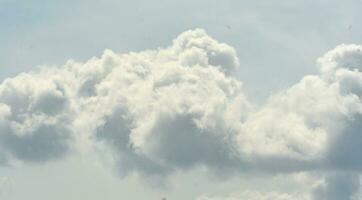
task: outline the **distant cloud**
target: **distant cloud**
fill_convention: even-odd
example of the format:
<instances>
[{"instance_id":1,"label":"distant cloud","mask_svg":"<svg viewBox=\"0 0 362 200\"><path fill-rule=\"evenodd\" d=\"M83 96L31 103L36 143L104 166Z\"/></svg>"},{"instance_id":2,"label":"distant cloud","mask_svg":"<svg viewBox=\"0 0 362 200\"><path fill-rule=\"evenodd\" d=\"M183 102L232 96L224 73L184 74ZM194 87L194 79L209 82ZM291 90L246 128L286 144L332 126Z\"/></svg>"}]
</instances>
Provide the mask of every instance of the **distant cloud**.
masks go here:
<instances>
[{"instance_id":1,"label":"distant cloud","mask_svg":"<svg viewBox=\"0 0 362 200\"><path fill-rule=\"evenodd\" d=\"M266 192L248 191L244 191L243 193L226 197L208 197L204 196L197 199L198 200L307 200L310 198L306 196L298 194L292 195L286 193L270 192Z\"/></svg>"},{"instance_id":2,"label":"distant cloud","mask_svg":"<svg viewBox=\"0 0 362 200\"><path fill-rule=\"evenodd\" d=\"M107 49L100 58L93 58L84 63L69 61L61 68L44 68L36 72L24 73L12 78L6 79L0 86L0 161L5 165L14 160L29 162L44 162L58 159L83 148L95 149L102 154L108 154L121 176L125 176L131 173L138 173L146 177L153 176L164 177L178 170L185 170L198 166L226 173L254 171L283 173L314 170L325 172L332 170L359 172L362 167L361 156L362 148L361 123L362 103L360 98L362 94L362 47L357 45L340 45L319 59L320 74L304 76L300 82L272 95L265 104L258 107L251 103L243 92L242 83L232 76L233 70L240 65L234 49L230 46L212 39L204 30L198 29L184 32L174 40L170 47L119 55ZM257 199L292 199L289 195L273 193L271 197L260 194ZM320 189L320 194L328 196L330 185ZM338 185L338 181L343 179L333 179L331 184Z\"/></svg>"},{"instance_id":3,"label":"distant cloud","mask_svg":"<svg viewBox=\"0 0 362 200\"><path fill-rule=\"evenodd\" d=\"M359 181L359 177L357 176L353 173L345 173L341 172L343 173L337 173L331 174L325 178L325 182L315 189L313 193L313 200L331 200L348 199L352 199L354 195L355 194L359 191L360 185Z\"/></svg>"}]
</instances>

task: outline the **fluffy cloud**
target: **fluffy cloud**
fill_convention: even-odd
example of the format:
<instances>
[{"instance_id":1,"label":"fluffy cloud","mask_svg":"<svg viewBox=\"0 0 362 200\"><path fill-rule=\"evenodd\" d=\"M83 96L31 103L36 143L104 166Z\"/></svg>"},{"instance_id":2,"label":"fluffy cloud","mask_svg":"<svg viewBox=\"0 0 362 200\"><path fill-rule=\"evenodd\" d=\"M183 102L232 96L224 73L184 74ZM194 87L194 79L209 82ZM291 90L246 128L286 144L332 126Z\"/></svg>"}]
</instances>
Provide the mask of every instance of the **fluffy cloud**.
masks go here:
<instances>
[{"instance_id":1,"label":"fluffy cloud","mask_svg":"<svg viewBox=\"0 0 362 200\"><path fill-rule=\"evenodd\" d=\"M142 173L167 173L177 169L185 169L198 165L223 166L227 163L237 162L232 154L234 149L233 138L235 133L227 129L233 124L227 121L235 117L240 120L250 107L241 90L241 84L236 80L225 75L238 61L232 48L224 44L220 44L206 35L204 31L196 30L187 32L180 35L169 48L119 56L109 51L101 58L101 63L111 63L115 65L93 89L96 94L92 97L83 99L86 112L90 112L88 116L96 114L94 124L99 124L95 129L96 140L104 141L106 146L110 144L115 151L116 162L121 163L122 173L135 170ZM95 107L106 111L93 110L86 109ZM221 65L221 61L225 62L227 66ZM88 80L94 80L93 75Z\"/></svg>"},{"instance_id":2,"label":"fluffy cloud","mask_svg":"<svg viewBox=\"0 0 362 200\"><path fill-rule=\"evenodd\" d=\"M355 45L353 44L349 45L343 44L338 46L334 49L325 54L325 55L317 60L321 68L320 68L322 73L327 74L332 73L339 69L344 68L346 68L352 70L357 69L361 69L362 57L362 47L359 45Z\"/></svg>"},{"instance_id":3,"label":"fluffy cloud","mask_svg":"<svg viewBox=\"0 0 362 200\"><path fill-rule=\"evenodd\" d=\"M241 126L238 136L238 145L242 152L250 152L253 160L271 156L277 169L285 167L312 168L316 169L329 168L348 169L346 168L360 169L360 163L358 157L360 157L362 139L359 133L360 127L361 105L361 73L358 68L359 65L357 61L361 59L362 55L359 54L361 47L355 45L347 46L342 44L318 60L322 71L320 75L310 75L303 77L301 81L287 89L271 96L267 103L255 112L251 113ZM281 163L275 163L276 160L282 161ZM293 161L288 163L281 160ZM298 166L293 166L294 162ZM294 161L302 161L300 163Z\"/></svg>"},{"instance_id":4,"label":"fluffy cloud","mask_svg":"<svg viewBox=\"0 0 362 200\"><path fill-rule=\"evenodd\" d=\"M14 78L5 80L0 87L0 141L2 152L3 162L13 158L33 162L40 162L55 159L62 156L69 150L70 140L72 133L72 129L70 122L72 119L70 108L71 100L68 88L65 86L64 79L52 73L48 74L45 70L41 73L36 73L22 74Z\"/></svg>"},{"instance_id":5,"label":"fluffy cloud","mask_svg":"<svg viewBox=\"0 0 362 200\"><path fill-rule=\"evenodd\" d=\"M93 58L84 63L69 60L64 66L57 68L45 68L35 72L21 74L13 78L6 79L0 86L0 163L7 164L14 160L29 162L41 162L58 159L70 152L81 150L97 149L101 155L108 154L121 176L137 173L147 176L166 176L177 170L185 170L198 166L204 166L210 169L226 172L243 172L249 170L268 172L285 172L319 170L348 170L359 171L361 167L362 138L359 133L361 126L362 64L361 45L340 45L317 60L321 70L319 74L305 76L296 84L271 96L264 105L257 107L250 103L243 93L241 82L232 76L233 69L238 68L239 61L233 48L208 36L205 31L199 29L191 31L187 31L178 36L168 48L119 55L107 49L100 58ZM288 195L272 194L273 199L289 199ZM259 199L271 199L261 195ZM322 191L329 191L328 187Z\"/></svg>"}]
</instances>

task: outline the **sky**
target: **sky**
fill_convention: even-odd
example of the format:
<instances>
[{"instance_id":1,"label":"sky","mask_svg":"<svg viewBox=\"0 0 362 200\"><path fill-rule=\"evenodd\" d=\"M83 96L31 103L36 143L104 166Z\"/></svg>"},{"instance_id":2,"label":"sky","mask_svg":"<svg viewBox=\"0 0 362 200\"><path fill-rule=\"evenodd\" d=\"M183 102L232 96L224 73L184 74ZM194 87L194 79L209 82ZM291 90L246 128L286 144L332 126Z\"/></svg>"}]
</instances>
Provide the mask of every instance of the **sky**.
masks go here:
<instances>
[{"instance_id":1,"label":"sky","mask_svg":"<svg viewBox=\"0 0 362 200\"><path fill-rule=\"evenodd\" d=\"M0 200L32 199L79 200L113 199L222 200L319 200L362 199L360 180L362 149L361 125L362 103L362 56L361 2L357 0L256 1L216 0L178 1L74 0L54 1L0 0Z\"/></svg>"}]
</instances>

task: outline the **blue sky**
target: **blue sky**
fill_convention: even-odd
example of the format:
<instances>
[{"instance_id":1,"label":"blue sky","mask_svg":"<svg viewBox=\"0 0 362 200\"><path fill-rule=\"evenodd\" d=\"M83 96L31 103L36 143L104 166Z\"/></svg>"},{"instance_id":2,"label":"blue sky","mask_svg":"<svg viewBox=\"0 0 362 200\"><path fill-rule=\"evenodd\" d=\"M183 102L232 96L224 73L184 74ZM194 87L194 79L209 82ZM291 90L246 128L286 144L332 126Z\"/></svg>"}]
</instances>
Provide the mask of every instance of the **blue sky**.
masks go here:
<instances>
[{"instance_id":1,"label":"blue sky","mask_svg":"<svg viewBox=\"0 0 362 200\"><path fill-rule=\"evenodd\" d=\"M2 78L14 75L22 71L27 71L39 65L63 65L67 59L72 59L84 61L94 56L99 56L106 47L118 52L139 51L168 45L171 40L183 31L195 28L204 28L212 36L235 47L239 57L243 61L241 70L239 74L247 87L251 87L256 96L267 97L266 91L281 88L300 79L303 74L315 72L314 60L328 50L342 43L361 43L360 34L362 29L358 22L360 15L358 1L270 1L266 2L234 1L141 1L106 1L1 1L1 12L0 26L2 31L0 41L2 45L1 52L2 57L0 62ZM269 81L261 85L260 80Z\"/></svg>"}]
</instances>

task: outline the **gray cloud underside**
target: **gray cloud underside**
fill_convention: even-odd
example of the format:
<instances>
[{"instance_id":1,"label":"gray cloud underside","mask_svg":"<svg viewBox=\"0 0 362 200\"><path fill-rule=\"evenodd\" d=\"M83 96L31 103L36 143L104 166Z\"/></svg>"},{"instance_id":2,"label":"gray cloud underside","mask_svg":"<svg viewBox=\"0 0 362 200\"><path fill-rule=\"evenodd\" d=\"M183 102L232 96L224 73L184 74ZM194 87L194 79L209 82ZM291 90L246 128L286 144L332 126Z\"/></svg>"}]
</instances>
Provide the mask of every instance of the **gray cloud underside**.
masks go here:
<instances>
[{"instance_id":1,"label":"gray cloud underside","mask_svg":"<svg viewBox=\"0 0 362 200\"><path fill-rule=\"evenodd\" d=\"M198 29L185 32L178 36L169 47L119 55L107 49L100 58L93 58L84 63L69 60L64 66L57 68L43 68L36 72L22 73L15 77L4 80L0 87L0 162L5 165L15 161L39 163L62 158L70 153L86 149L95 149L102 154L109 154L120 175L125 176L131 173L137 173L147 176L166 176L177 170L186 170L198 166L204 166L210 169L225 173L256 171L267 173L282 173L313 170L342 171L358 173L362 168L362 150L361 121L362 103L360 98L362 94L362 45L340 45L317 60L321 73L303 77L299 82L282 91L271 95L265 104L260 106L253 105L243 92L242 83L233 77L233 70L239 66L239 61L233 48L208 36L205 31ZM328 178L332 186L316 189L315 197L328 192L338 178ZM279 199L290 199L284 195ZM355 185L352 179L351 188Z\"/></svg>"}]
</instances>

